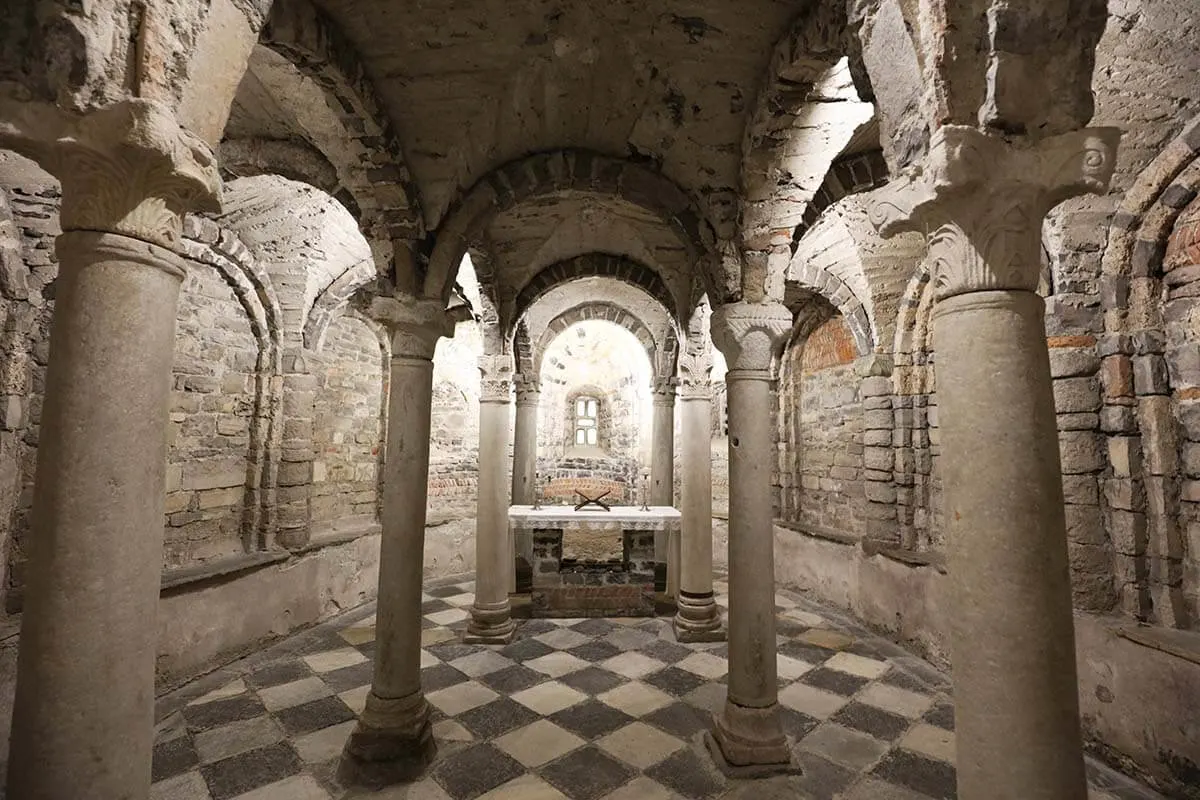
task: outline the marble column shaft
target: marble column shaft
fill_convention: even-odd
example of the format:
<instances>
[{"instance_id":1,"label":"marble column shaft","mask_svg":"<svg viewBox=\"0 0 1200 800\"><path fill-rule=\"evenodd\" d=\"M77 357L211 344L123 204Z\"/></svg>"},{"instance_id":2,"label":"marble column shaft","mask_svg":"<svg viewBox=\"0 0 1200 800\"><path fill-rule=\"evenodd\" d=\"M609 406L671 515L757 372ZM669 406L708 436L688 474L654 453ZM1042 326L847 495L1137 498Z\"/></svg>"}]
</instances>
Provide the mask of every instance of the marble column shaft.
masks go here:
<instances>
[{"instance_id":1,"label":"marble column shaft","mask_svg":"<svg viewBox=\"0 0 1200 800\"><path fill-rule=\"evenodd\" d=\"M1054 205L1075 194L1104 191L1111 176L1119 133L1113 129L1086 129L1032 143L1006 139L956 125L939 130L932 141L928 164L881 193L870 217L884 234L912 228L928 232L936 305L933 314L949 576L950 645L955 701L958 797L969 800L1085 800L1087 796L1079 719L1071 592L1058 441L1042 299L1035 294L1040 268L1042 219Z\"/></svg>"},{"instance_id":2,"label":"marble column shaft","mask_svg":"<svg viewBox=\"0 0 1200 800\"><path fill-rule=\"evenodd\" d=\"M45 141L23 137L20 121L0 134L0 146L25 153L62 181L61 233L56 243L59 267L38 452L7 780L7 797L48 800L85 795L96 800L144 800L149 794L154 721L154 685L157 644L156 614L161 580L168 417L178 296L187 263L177 254L184 212L217 210L220 183L209 147L180 126L166 106L135 98L51 126L56 133Z\"/></svg>"},{"instance_id":3,"label":"marble column shaft","mask_svg":"<svg viewBox=\"0 0 1200 800\"><path fill-rule=\"evenodd\" d=\"M719 307L712 317L713 340L725 355L730 368L726 376L729 430L729 600L728 623L729 655L728 698L723 712L715 720L713 736L725 760L733 766L791 765L790 749L778 715L774 586L772 472L773 457L772 434L775 412L771 404L772 359L791 329L792 315L783 305L740 303Z\"/></svg>"},{"instance_id":4,"label":"marble column shaft","mask_svg":"<svg viewBox=\"0 0 1200 800\"><path fill-rule=\"evenodd\" d=\"M484 356L479 359L482 378L478 459L479 464L475 547L476 551L476 579L475 598L464 642L497 644L511 641L515 629L508 597L510 582L514 576L508 529L508 510L505 461L510 432L512 356Z\"/></svg>"},{"instance_id":5,"label":"marble column shaft","mask_svg":"<svg viewBox=\"0 0 1200 800\"><path fill-rule=\"evenodd\" d=\"M382 507L382 527L376 624L376 651L372 684L363 713L344 750L337 777L348 785L381 786L414 779L422 773L435 754L427 703L421 690L420 674L422 582L429 464L434 349L439 337L453 335L453 326L438 301L380 297L373 300L367 312L392 332L393 352L390 369Z\"/></svg>"},{"instance_id":6,"label":"marble column shaft","mask_svg":"<svg viewBox=\"0 0 1200 800\"><path fill-rule=\"evenodd\" d=\"M711 388L708 381L709 362L701 375L690 381L685 375L680 398L681 438L681 539L679 591L677 597L678 610L674 623L677 640L684 642L720 641L725 639L720 613L714 597L712 567L711 418Z\"/></svg>"}]
</instances>

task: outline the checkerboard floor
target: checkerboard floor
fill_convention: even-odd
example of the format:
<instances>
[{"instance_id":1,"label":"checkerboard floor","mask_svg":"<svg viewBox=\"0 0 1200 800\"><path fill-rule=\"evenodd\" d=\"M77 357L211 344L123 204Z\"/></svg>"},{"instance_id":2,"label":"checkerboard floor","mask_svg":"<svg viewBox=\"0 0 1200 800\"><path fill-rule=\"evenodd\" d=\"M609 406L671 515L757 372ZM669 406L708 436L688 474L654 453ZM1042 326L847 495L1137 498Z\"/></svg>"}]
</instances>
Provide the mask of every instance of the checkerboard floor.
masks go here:
<instances>
[{"instance_id":1,"label":"checkerboard floor","mask_svg":"<svg viewBox=\"0 0 1200 800\"><path fill-rule=\"evenodd\" d=\"M374 607L360 608L233 664L159 699L151 800L323 800L361 798L388 800L643 800L773 797L854 800L925 800L954 797L954 722L949 680L930 665L869 632L844 615L786 591L777 592L779 694L784 723L805 773L755 782L728 781L712 768L699 737L726 695L726 644L682 645L675 641L668 618L526 620L513 643L505 647L461 644L474 586L469 583L427 585L424 597L422 667L424 690L434 710L438 756L423 781L374 793L343 790L334 780L338 757L369 690L374 652ZM1161 796L1090 761L1091 800L1152 800ZM727 584L717 582L718 602L725 605Z\"/></svg>"}]
</instances>

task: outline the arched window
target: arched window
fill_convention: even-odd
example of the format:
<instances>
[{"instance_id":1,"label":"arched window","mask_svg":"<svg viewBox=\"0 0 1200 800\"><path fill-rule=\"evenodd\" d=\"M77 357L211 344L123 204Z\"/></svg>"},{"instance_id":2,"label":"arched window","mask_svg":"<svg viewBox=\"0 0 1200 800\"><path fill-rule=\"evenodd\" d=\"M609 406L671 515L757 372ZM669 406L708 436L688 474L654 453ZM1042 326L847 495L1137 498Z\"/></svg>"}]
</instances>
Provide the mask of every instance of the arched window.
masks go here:
<instances>
[{"instance_id":1,"label":"arched window","mask_svg":"<svg viewBox=\"0 0 1200 800\"><path fill-rule=\"evenodd\" d=\"M579 445L598 446L599 399L588 396L580 396L575 399L575 425L574 444Z\"/></svg>"}]
</instances>

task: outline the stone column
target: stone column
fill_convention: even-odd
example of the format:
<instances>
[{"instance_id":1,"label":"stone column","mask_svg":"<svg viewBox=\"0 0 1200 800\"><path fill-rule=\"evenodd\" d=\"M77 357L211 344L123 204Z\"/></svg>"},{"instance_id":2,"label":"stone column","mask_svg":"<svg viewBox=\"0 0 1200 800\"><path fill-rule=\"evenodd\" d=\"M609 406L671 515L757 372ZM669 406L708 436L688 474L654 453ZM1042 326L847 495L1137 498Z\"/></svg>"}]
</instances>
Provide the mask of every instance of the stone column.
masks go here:
<instances>
[{"instance_id":1,"label":"stone column","mask_svg":"<svg viewBox=\"0 0 1200 800\"><path fill-rule=\"evenodd\" d=\"M476 579L475 598L464 641L473 644L504 644L511 641L515 630L508 594L514 571L508 533L508 505L505 487L505 466L509 429L512 377L512 357L484 355L479 360L481 382L476 533Z\"/></svg>"},{"instance_id":2,"label":"stone column","mask_svg":"<svg viewBox=\"0 0 1200 800\"><path fill-rule=\"evenodd\" d=\"M517 505L532 505L536 470L538 423L538 414L540 399L540 383L537 379L518 374L514 379L516 394L516 408L513 453L512 488L512 504Z\"/></svg>"},{"instance_id":3,"label":"stone column","mask_svg":"<svg viewBox=\"0 0 1200 800\"><path fill-rule=\"evenodd\" d=\"M711 386L709 377L712 367L711 352L701 352L697 354L684 353L681 357L680 399L681 403L681 513L682 519L679 590L677 594L678 611L674 619L676 638L682 642L700 642L723 641L726 637L713 589L712 568L711 419Z\"/></svg>"},{"instance_id":4,"label":"stone column","mask_svg":"<svg viewBox=\"0 0 1200 800\"><path fill-rule=\"evenodd\" d=\"M772 472L774 460L773 431L775 412L771 400L772 361L792 328L792 315L783 305L740 303L716 308L712 318L713 339L730 365L726 376L729 432L729 608L728 617L729 659L728 698L723 713L715 717L710 747L719 764L750 775L791 769L790 749L778 715L774 586Z\"/></svg>"},{"instance_id":5,"label":"stone column","mask_svg":"<svg viewBox=\"0 0 1200 800\"><path fill-rule=\"evenodd\" d=\"M1042 220L1051 207L1072 195L1104 191L1113 170L1119 133L1114 129L1087 129L1031 143L1015 143L968 127L948 126L935 133L925 169L891 185L878 198L870 217L885 235L910 228L928 232L935 294L934 326L950 597L950 645L956 707L958 797L971 800L1085 800L1087 793L1081 748L1071 596L1058 442L1041 298L1035 293L1040 267Z\"/></svg>"},{"instance_id":6,"label":"stone column","mask_svg":"<svg viewBox=\"0 0 1200 800\"><path fill-rule=\"evenodd\" d=\"M157 628L155 622L161 576L167 427L178 293L187 265L177 253L184 213L191 209L216 210L220 190L215 165L206 146L178 125L168 110L148 100L131 100L77 118L45 142L0 134L0 145L27 153L62 181L61 234L56 243L59 266L34 492L29 568L21 632L6 795L41 800L87 795L102 800L148 798L151 773Z\"/></svg>"},{"instance_id":7,"label":"stone column","mask_svg":"<svg viewBox=\"0 0 1200 800\"><path fill-rule=\"evenodd\" d=\"M652 506L672 506L674 502L674 416L676 381L675 377L655 377L652 383L653 407L650 482L647 502ZM665 532L657 532L655 538L655 560L666 568L666 593L673 596L677 588L678 557L672 558L672 545L678 543L678 539Z\"/></svg>"},{"instance_id":8,"label":"stone column","mask_svg":"<svg viewBox=\"0 0 1200 800\"><path fill-rule=\"evenodd\" d=\"M276 466L278 541L283 547L294 550L304 548L311 539L312 503L315 451L313 436L317 378L311 374L302 346L297 344L283 355L282 398L283 433L280 460Z\"/></svg>"},{"instance_id":9,"label":"stone column","mask_svg":"<svg viewBox=\"0 0 1200 800\"><path fill-rule=\"evenodd\" d=\"M392 337L392 357L390 365L386 453L384 466L382 529L376 628L376 652L372 685L364 710L344 750L337 777L342 783L375 787L416 779L433 758L436 748L431 731L429 708L421 689L420 672L422 584L431 420L433 356L438 338L453 336L454 326L439 301L401 297L372 298L365 312L386 326Z\"/></svg>"},{"instance_id":10,"label":"stone column","mask_svg":"<svg viewBox=\"0 0 1200 800\"><path fill-rule=\"evenodd\" d=\"M516 403L515 426L514 436L511 503L515 505L532 505L534 501L537 456L538 418L540 395L540 381L537 376L519 375L515 376ZM532 537L527 531L514 534L510 531L514 562L521 557L530 563L532 558ZM528 590L525 586L518 586L514 563L514 572L509 591Z\"/></svg>"}]
</instances>

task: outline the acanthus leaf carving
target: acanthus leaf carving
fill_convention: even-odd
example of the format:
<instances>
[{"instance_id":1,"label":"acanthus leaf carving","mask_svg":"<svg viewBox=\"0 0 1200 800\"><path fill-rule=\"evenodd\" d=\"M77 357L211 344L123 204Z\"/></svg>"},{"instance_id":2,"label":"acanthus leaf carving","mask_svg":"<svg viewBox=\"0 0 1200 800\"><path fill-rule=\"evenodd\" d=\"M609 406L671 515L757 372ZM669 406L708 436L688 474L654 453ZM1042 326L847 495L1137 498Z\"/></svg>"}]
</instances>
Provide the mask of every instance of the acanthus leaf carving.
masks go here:
<instances>
[{"instance_id":1,"label":"acanthus leaf carving","mask_svg":"<svg viewBox=\"0 0 1200 800\"><path fill-rule=\"evenodd\" d=\"M174 249L181 243L183 216L189 212L219 212L221 185L214 154L204 141L181 126L168 108L155 100L133 98L81 115L27 113L17 123L0 128L0 143L32 157L62 183L61 225L64 231L82 230L119 233Z\"/></svg>"},{"instance_id":2,"label":"acanthus leaf carving","mask_svg":"<svg viewBox=\"0 0 1200 800\"><path fill-rule=\"evenodd\" d=\"M721 306L714 310L711 320L712 340L725 357L730 370L747 371L769 371L777 353L782 347L792 327L793 318L791 312L781 304L740 302Z\"/></svg>"},{"instance_id":3,"label":"acanthus leaf carving","mask_svg":"<svg viewBox=\"0 0 1200 800\"><path fill-rule=\"evenodd\" d=\"M905 177L877 191L869 210L869 219L885 237L907 230L923 231L928 237L935 292L939 299L967 292L1002 289L1036 291L1041 268L1040 241L1042 220L1055 205L1078 194L1104 192L1112 175L1120 132L1114 128L1085 129L1033 142L1009 139L966 126L944 126L935 134L926 163L913 168Z\"/></svg>"}]
</instances>

